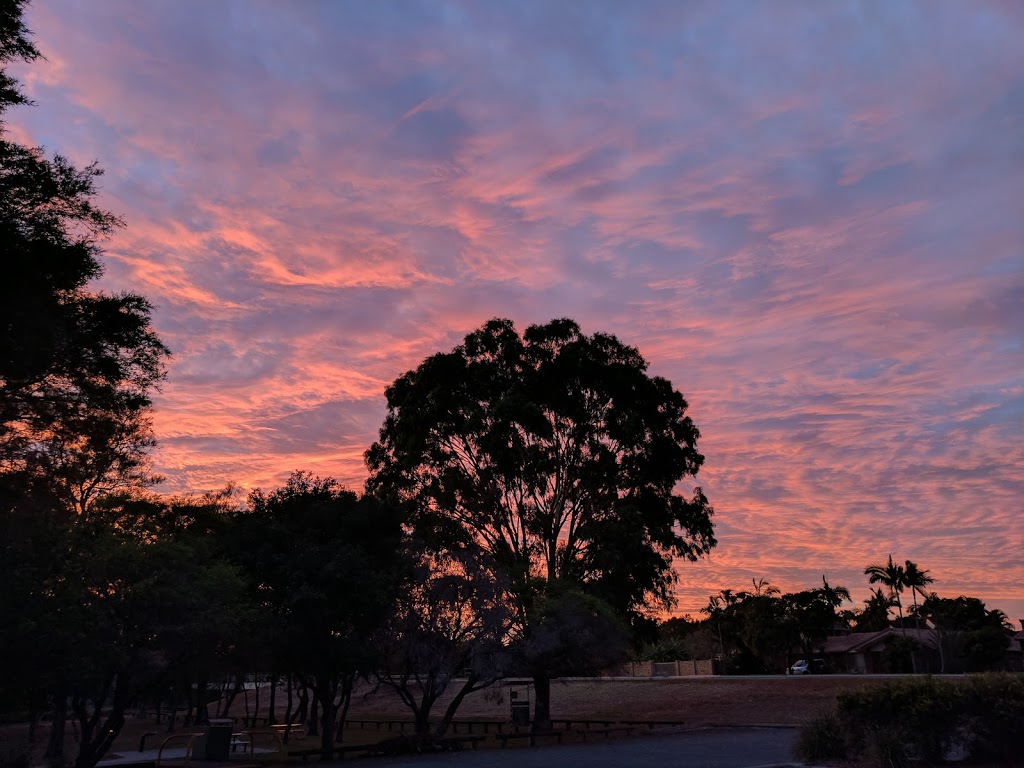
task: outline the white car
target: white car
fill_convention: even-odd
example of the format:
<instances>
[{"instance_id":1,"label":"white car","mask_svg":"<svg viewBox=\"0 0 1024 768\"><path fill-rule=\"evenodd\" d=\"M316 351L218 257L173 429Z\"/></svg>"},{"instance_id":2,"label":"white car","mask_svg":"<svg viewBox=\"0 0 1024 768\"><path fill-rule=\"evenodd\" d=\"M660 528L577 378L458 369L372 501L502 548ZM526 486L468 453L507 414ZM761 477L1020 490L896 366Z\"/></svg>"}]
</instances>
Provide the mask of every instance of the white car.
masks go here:
<instances>
[{"instance_id":1,"label":"white car","mask_svg":"<svg viewBox=\"0 0 1024 768\"><path fill-rule=\"evenodd\" d=\"M789 670L789 673L793 675L801 675L813 673L823 673L825 670L825 664L823 659L814 659L812 663L805 659L798 660Z\"/></svg>"}]
</instances>

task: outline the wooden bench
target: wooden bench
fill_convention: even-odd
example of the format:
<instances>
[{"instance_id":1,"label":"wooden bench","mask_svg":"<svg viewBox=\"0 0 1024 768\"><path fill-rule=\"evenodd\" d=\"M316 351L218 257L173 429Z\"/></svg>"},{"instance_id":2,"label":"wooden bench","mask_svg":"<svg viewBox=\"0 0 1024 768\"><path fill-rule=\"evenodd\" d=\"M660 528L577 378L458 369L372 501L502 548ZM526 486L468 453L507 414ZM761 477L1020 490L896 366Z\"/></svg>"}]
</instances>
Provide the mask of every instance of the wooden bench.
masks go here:
<instances>
[{"instance_id":1,"label":"wooden bench","mask_svg":"<svg viewBox=\"0 0 1024 768\"><path fill-rule=\"evenodd\" d=\"M336 745L331 748L330 755L336 755L341 759L345 754L354 753L361 753L376 754L379 749L379 744L369 744L351 745ZM307 761L310 756L319 756L323 753L320 747L313 748L308 747L300 749L288 751L288 757L299 757L303 762Z\"/></svg>"},{"instance_id":2,"label":"wooden bench","mask_svg":"<svg viewBox=\"0 0 1024 768\"><path fill-rule=\"evenodd\" d=\"M549 722L554 726L561 724L566 730L570 730L573 724L589 727L595 725L599 725L603 727L610 727L621 721L616 720L600 719L584 719L580 718L568 719L553 719Z\"/></svg>"},{"instance_id":3,"label":"wooden bench","mask_svg":"<svg viewBox=\"0 0 1024 768\"><path fill-rule=\"evenodd\" d=\"M406 726L414 727L416 723L406 720L384 719L345 719L345 727L356 726L363 729L370 725L374 726L377 731L381 730L386 724L388 732L392 731L393 726L397 725L400 732L404 733Z\"/></svg>"},{"instance_id":4,"label":"wooden bench","mask_svg":"<svg viewBox=\"0 0 1024 768\"><path fill-rule=\"evenodd\" d=\"M558 730L548 730L550 731L496 734L496 738L500 740L503 748L507 746L508 741L512 739L528 739L531 747L536 746L536 740L539 738L554 737L560 745L561 744L564 731Z\"/></svg>"},{"instance_id":5,"label":"wooden bench","mask_svg":"<svg viewBox=\"0 0 1024 768\"><path fill-rule=\"evenodd\" d=\"M634 728L634 725L619 725L593 729L576 729L576 734L582 737L585 742L588 735L604 735L607 740L611 734L621 732L630 736Z\"/></svg>"},{"instance_id":6,"label":"wooden bench","mask_svg":"<svg viewBox=\"0 0 1024 768\"><path fill-rule=\"evenodd\" d=\"M645 725L652 730L656 727L679 727L685 725L685 722L680 720L664 720L651 719L647 720L619 720L617 722L623 725L632 725L634 726Z\"/></svg>"},{"instance_id":7,"label":"wooden bench","mask_svg":"<svg viewBox=\"0 0 1024 768\"><path fill-rule=\"evenodd\" d=\"M463 736L452 736L442 737L434 739L435 743L439 744L442 748L459 747L464 744L470 744L475 751L479 742L484 741L486 737L478 735L465 735Z\"/></svg>"},{"instance_id":8,"label":"wooden bench","mask_svg":"<svg viewBox=\"0 0 1024 768\"><path fill-rule=\"evenodd\" d=\"M305 724L301 723L293 723L291 724L276 724L268 726L266 730L276 734L284 741L294 740L299 741L305 739L307 732L307 728Z\"/></svg>"}]
</instances>

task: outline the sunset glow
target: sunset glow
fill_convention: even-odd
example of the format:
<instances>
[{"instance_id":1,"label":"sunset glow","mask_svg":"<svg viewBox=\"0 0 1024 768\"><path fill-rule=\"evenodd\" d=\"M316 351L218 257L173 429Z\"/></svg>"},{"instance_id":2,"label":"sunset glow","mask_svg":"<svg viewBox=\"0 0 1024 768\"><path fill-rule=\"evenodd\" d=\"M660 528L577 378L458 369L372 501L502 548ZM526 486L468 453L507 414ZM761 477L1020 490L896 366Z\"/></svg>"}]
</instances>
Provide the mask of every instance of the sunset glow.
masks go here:
<instances>
[{"instance_id":1,"label":"sunset glow","mask_svg":"<svg viewBox=\"0 0 1024 768\"><path fill-rule=\"evenodd\" d=\"M491 316L510 317L520 327L564 316L633 345L688 398L706 462L698 478L715 509L719 545L708 562L681 565L677 611L695 614L713 592L764 578L787 591L817 586L822 575L851 589L857 608L868 594L866 564L910 558L931 572L939 595L973 595L1024 620L1024 31L1024 4L1009 2L412 2L171 2L36 0L26 19L46 60L10 69L37 105L8 112L11 136L104 168L102 203L127 223L107 245L103 289L141 292L155 304L155 327L174 355L155 409L156 465L165 493L276 486L298 468L362 487L364 454L384 419L384 387L430 354L450 349Z\"/></svg>"}]
</instances>

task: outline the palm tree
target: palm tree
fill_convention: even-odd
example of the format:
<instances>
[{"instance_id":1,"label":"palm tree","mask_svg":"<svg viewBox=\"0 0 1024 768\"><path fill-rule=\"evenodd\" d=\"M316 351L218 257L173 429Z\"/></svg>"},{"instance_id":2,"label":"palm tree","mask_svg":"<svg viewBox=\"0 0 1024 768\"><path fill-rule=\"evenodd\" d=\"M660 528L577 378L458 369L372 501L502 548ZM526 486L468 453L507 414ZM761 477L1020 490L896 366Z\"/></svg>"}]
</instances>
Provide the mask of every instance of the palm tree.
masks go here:
<instances>
[{"instance_id":1,"label":"palm tree","mask_svg":"<svg viewBox=\"0 0 1024 768\"><path fill-rule=\"evenodd\" d=\"M904 569L904 584L912 590L914 605L915 627L920 630L918 607L916 596L920 590L924 595L924 588L929 584L934 582L934 579L929 576L929 571L918 568L917 564L906 559Z\"/></svg>"},{"instance_id":2,"label":"palm tree","mask_svg":"<svg viewBox=\"0 0 1024 768\"><path fill-rule=\"evenodd\" d=\"M903 627L903 618L900 594L906 586L906 574L904 566L894 564L890 553L887 565L869 565L865 570L865 574L869 576L869 583L874 584L879 582L889 588L890 596L895 599L899 614L901 627ZM905 628L903 634L905 635Z\"/></svg>"},{"instance_id":3,"label":"palm tree","mask_svg":"<svg viewBox=\"0 0 1024 768\"><path fill-rule=\"evenodd\" d=\"M766 580L762 578L756 579L751 578L754 589L753 595L758 596L777 596L781 593L778 587L773 586Z\"/></svg>"},{"instance_id":4,"label":"palm tree","mask_svg":"<svg viewBox=\"0 0 1024 768\"><path fill-rule=\"evenodd\" d=\"M856 615L857 631L879 631L889 626L889 610L896 605L896 601L889 595L885 594L881 588L876 588L871 593L871 597L864 601L865 608Z\"/></svg>"}]
</instances>

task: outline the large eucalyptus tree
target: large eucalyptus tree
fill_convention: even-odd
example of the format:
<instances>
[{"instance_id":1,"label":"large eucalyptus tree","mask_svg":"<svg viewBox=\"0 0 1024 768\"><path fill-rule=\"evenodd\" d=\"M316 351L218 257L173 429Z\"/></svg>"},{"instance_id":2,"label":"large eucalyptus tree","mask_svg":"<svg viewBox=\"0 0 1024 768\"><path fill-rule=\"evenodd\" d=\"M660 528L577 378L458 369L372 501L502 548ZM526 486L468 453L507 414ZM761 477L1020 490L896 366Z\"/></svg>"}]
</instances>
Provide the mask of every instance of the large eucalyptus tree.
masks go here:
<instances>
[{"instance_id":1,"label":"large eucalyptus tree","mask_svg":"<svg viewBox=\"0 0 1024 768\"><path fill-rule=\"evenodd\" d=\"M576 323L565 318L528 328L521 337L508 319L494 319L470 334L452 352L435 354L387 388L388 413L377 442L367 452L368 492L395 496L408 505L418 536L440 548L470 548L480 552L510 585L508 597L526 639L549 617L564 615L564 608L551 609L576 591L602 600L615 615L627 620L671 602L674 556L695 560L715 546L710 505L698 486L688 498L678 491L678 483L696 474L704 459L695 446L700 432L686 413L688 403L667 379L649 375L646 362L637 350L606 334L584 335ZM538 662L531 671L536 685L535 728L549 724L549 681L558 671ZM606 626L596 610L594 624ZM550 659L558 655L547 652L538 658Z\"/></svg>"}]
</instances>

